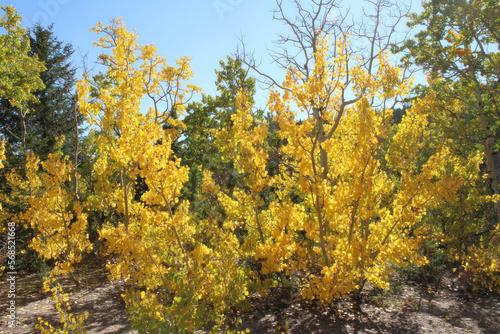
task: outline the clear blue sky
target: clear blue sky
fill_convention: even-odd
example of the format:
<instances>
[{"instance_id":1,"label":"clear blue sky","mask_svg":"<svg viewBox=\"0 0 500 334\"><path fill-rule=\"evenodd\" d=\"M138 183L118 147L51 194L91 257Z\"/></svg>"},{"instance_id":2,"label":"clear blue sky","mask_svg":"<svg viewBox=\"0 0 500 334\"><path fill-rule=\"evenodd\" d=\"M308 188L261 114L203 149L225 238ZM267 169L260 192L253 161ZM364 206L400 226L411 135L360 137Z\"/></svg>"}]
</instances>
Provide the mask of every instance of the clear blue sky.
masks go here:
<instances>
[{"instance_id":1,"label":"clear blue sky","mask_svg":"<svg viewBox=\"0 0 500 334\"><path fill-rule=\"evenodd\" d=\"M219 68L219 61L234 53L238 44L238 36L243 35L248 48L255 51L257 58L262 57L264 67L268 72L274 70L267 57L267 48L273 47L272 43L276 38L276 33L283 31L283 24L272 20L272 9L276 8L275 1L271 0L147 0L140 1L121 0L1 0L3 5L13 5L23 17L23 25L30 28L37 20L46 25L54 22L54 31L59 40L72 44L76 50L75 66L82 62L78 52L88 54L89 61L95 61L99 51L92 45L99 35L88 30L98 22L108 23L111 18L122 17L128 29L138 32L140 44L156 44L159 53L166 57L169 64L173 64L175 60L185 55L192 58L192 66L195 76L191 82L200 86L209 94L215 94L215 69ZM345 1L351 5L353 15L361 10L360 0Z\"/></svg>"}]
</instances>

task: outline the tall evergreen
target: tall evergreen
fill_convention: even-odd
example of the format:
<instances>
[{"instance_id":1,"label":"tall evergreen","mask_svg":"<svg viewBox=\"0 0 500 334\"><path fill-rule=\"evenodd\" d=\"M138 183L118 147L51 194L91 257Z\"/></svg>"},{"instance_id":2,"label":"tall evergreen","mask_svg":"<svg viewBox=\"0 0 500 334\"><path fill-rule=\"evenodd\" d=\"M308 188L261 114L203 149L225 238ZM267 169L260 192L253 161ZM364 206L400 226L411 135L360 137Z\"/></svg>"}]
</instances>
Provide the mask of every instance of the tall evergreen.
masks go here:
<instances>
[{"instance_id":1,"label":"tall evergreen","mask_svg":"<svg viewBox=\"0 0 500 334\"><path fill-rule=\"evenodd\" d=\"M41 79L45 85L44 89L34 92L38 102L30 104L28 113L25 120L26 128L26 149L32 151L43 160L53 151L57 138L63 134L66 138L66 143L72 143L75 129L74 112L74 87L76 80L75 76L76 70L71 63L71 58L74 52L73 47L58 40L53 31L51 26L47 28L37 25L30 30L31 56L36 55L40 61L45 62L46 70L41 73ZM1 133L7 140L14 155L23 155L20 143L22 136L22 125L13 108L6 99L0 99L0 113ZM63 149L64 153L70 154L71 149L69 144L64 144ZM83 118L78 114L78 125L82 124Z\"/></svg>"},{"instance_id":2,"label":"tall evergreen","mask_svg":"<svg viewBox=\"0 0 500 334\"><path fill-rule=\"evenodd\" d=\"M32 92L38 101L26 104L29 110L22 119L18 110L10 104L6 97L0 98L0 137L7 141L5 168L0 169L0 189L7 197L12 199L14 195L6 179L7 173L18 167L18 173L22 175L27 151L31 151L43 161L47 159L48 154L60 149L66 154L74 157L75 131L75 105L74 92L76 70L70 62L74 51L71 45L59 41L52 30L52 26L47 28L37 25L30 30L30 49L29 56L37 58L45 64L46 70L40 73L40 77L46 88ZM30 249L27 245L34 235L32 228L19 226L16 235L16 243L20 249L28 250L25 254L18 254L17 261L18 269L32 270L40 267L42 263L35 251ZM14 216L28 208L23 200L23 194L18 194L19 200L8 203L2 202L2 208L6 217L10 215ZM66 137L62 147L56 147L57 140L62 134ZM76 111L78 127L82 125L83 117Z\"/></svg>"},{"instance_id":3,"label":"tall evergreen","mask_svg":"<svg viewBox=\"0 0 500 334\"><path fill-rule=\"evenodd\" d=\"M182 138L179 142L179 148L176 154L182 159L182 163L190 167L189 181L184 185L183 197L191 202L192 209L203 216L204 205L214 209L214 203L208 204L197 199L202 181L202 168L211 171L214 175L216 182L231 193L237 182L237 174L236 170L231 162L224 162L219 151L215 145L214 130L231 125L231 115L236 114L236 98L240 90L244 89L249 92L251 103L255 94L255 78L248 76L247 72L243 67L240 60L227 57L226 61L220 60L221 69L216 71L217 76L216 85L218 93L216 96L207 95L203 96L202 101L190 103L187 107L187 114L183 121L186 127L182 134Z\"/></svg>"}]
</instances>

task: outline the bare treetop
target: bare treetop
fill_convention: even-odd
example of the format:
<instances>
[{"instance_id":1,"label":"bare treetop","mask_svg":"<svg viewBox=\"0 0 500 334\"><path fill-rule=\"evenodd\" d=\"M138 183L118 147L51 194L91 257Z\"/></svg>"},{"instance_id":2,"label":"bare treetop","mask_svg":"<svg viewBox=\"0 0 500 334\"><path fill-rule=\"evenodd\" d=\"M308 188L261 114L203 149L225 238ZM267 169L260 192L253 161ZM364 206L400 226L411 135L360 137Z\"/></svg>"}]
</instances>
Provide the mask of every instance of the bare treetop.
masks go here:
<instances>
[{"instance_id":1,"label":"bare treetop","mask_svg":"<svg viewBox=\"0 0 500 334\"><path fill-rule=\"evenodd\" d=\"M284 69L292 67L303 74L303 80L307 81L314 66L318 40L323 35L329 35L332 45L347 35L353 41L349 46L349 54L357 56L361 56L369 73L372 73L376 59L380 52L388 51L391 45L396 44L405 39L405 32L398 32L397 28L409 12L411 4L404 4L388 0L363 0L361 7L354 8L341 0L312 0L308 1L292 0L276 0L276 8L273 12L273 18L288 27L289 32L284 34L278 34L274 49L269 50L272 61L280 68ZM253 53L248 51L246 46L241 38L241 48L237 52L237 57L261 76L261 81L269 87L277 87L284 89L275 77L261 71ZM333 47L331 57L336 57L336 51ZM288 11L289 6L293 7L293 11Z\"/></svg>"}]
</instances>

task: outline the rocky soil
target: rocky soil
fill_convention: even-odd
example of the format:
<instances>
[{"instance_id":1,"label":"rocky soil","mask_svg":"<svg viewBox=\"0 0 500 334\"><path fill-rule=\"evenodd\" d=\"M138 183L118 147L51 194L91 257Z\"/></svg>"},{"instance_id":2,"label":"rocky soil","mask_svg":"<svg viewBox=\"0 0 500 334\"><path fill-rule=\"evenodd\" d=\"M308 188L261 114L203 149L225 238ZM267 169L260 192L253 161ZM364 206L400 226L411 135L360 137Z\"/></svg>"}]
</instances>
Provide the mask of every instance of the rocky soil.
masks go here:
<instances>
[{"instance_id":1,"label":"rocky soil","mask_svg":"<svg viewBox=\"0 0 500 334\"><path fill-rule=\"evenodd\" d=\"M415 284L400 285L394 293L389 295L368 289L363 296L359 309L355 310L350 300L339 301L335 307L318 307L303 300L298 296L286 296L277 289L265 297L256 294L252 296L253 310L245 314L234 314L242 320L237 330L249 329L251 333L386 333L487 333L496 334L500 333L500 296L496 293L467 293L459 288L452 277L436 288L431 289ZM114 333L118 334L137 333L132 328L121 297L124 282L118 281L109 282L105 270L89 267L85 268L81 286L76 288L69 279L61 281L70 298L75 313L87 311L90 315L86 322L86 328L89 334L106 333ZM16 299L17 325L14 329L7 327L7 284L5 275L0 277L0 286L2 293L0 301L0 333L39 333L34 327L39 317L53 324L58 325L59 316L49 295L42 293L42 279L35 274L19 276L16 282Z\"/></svg>"}]
</instances>

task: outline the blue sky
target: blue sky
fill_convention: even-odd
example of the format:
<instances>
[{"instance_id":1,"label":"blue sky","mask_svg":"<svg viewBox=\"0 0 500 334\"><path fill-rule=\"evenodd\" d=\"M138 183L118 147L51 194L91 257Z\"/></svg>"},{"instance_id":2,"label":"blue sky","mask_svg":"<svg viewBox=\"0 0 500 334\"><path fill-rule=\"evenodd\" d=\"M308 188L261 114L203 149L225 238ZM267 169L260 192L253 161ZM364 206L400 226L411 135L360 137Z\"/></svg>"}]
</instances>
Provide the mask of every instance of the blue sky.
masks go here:
<instances>
[{"instance_id":1,"label":"blue sky","mask_svg":"<svg viewBox=\"0 0 500 334\"><path fill-rule=\"evenodd\" d=\"M100 51L92 46L93 42L99 37L88 29L98 22L108 23L111 18L122 17L128 29L138 32L140 44L156 44L159 53L166 57L169 64L173 64L175 60L183 56L192 57L192 66L195 76L191 82L200 86L209 94L215 94L215 69L219 68L219 61L234 53L238 44L238 36L243 35L248 49L254 50L258 60L262 58L263 69L267 72L275 71L267 56L267 48L271 48L278 32L283 32L284 26L279 22L272 20L272 11L276 6L273 0L146 0L142 1L122 0L2 0L2 4L14 6L23 17L23 25L30 28L37 20L46 25L54 22L54 31L59 40L72 44L76 50L74 63L78 66L81 62L80 53L87 54L90 62L95 60ZM346 2L351 5L353 15L360 11L360 0ZM261 92L257 99L263 105L265 93Z\"/></svg>"}]
</instances>

